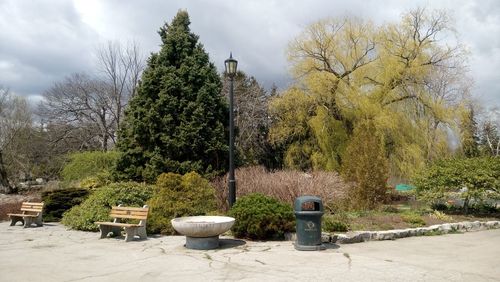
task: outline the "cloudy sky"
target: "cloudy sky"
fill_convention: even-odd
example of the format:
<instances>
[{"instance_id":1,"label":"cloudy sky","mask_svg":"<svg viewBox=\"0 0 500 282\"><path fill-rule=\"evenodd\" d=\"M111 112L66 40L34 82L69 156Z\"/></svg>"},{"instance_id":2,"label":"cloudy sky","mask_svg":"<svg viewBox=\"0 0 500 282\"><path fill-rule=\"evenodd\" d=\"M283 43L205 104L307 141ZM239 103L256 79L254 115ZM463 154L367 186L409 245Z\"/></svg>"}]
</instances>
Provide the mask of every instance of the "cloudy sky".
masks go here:
<instances>
[{"instance_id":1,"label":"cloudy sky","mask_svg":"<svg viewBox=\"0 0 500 282\"><path fill-rule=\"evenodd\" d=\"M395 1L281 0L178 0L73 0L0 0L0 85L9 87L12 92L35 100L53 83L74 72L92 72L95 68L93 54L97 47L109 41L137 41L146 56L159 49L160 40L157 31L164 22L170 22L179 9L186 9L190 14L192 31L199 35L213 62L222 70L224 61L231 51L240 64L238 68L255 77L267 87L275 83L279 88L284 88L291 83L285 51L288 43L299 34L304 27L320 18L331 17L356 16L380 24L398 21L402 13L417 7L426 7L430 9L446 9L453 18L460 41L465 44L470 52L469 61L470 75L474 80L473 94L485 106L500 106L500 1L491 0Z\"/></svg>"}]
</instances>

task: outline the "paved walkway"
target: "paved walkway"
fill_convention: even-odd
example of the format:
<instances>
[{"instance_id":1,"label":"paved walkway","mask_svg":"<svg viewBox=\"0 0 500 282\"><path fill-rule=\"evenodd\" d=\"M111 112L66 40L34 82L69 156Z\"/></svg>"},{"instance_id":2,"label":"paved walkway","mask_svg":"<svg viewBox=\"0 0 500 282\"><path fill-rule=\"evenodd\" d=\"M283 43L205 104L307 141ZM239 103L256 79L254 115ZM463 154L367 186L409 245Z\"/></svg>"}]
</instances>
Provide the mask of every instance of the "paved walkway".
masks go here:
<instances>
[{"instance_id":1,"label":"paved walkway","mask_svg":"<svg viewBox=\"0 0 500 282\"><path fill-rule=\"evenodd\" d=\"M20 226L10 227L7 222L0 222L0 281L210 281L425 281L500 281L500 230L494 230L429 237L415 237L390 241L384 241L347 245L330 245L326 251L316 252L301 252L294 250L292 242L245 242L240 240L224 239L222 249L210 251L196 251L183 248L184 238L179 236L150 237L146 240L126 243L118 239L98 239L98 234L66 230L60 224L48 224L39 228L24 229Z\"/></svg>"}]
</instances>

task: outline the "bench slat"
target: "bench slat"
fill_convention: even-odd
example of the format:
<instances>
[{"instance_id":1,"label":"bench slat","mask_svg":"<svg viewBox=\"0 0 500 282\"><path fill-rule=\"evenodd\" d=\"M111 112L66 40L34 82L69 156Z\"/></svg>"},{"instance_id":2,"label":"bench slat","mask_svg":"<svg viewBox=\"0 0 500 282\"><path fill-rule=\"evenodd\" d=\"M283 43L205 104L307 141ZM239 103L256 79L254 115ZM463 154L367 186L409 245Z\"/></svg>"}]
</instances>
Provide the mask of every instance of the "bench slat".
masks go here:
<instances>
[{"instance_id":1,"label":"bench slat","mask_svg":"<svg viewBox=\"0 0 500 282\"><path fill-rule=\"evenodd\" d=\"M127 214L132 214L130 213L135 214L133 213L140 214L147 214L148 212L148 210L137 211L135 210L122 210L112 209L111 212Z\"/></svg>"},{"instance_id":2,"label":"bench slat","mask_svg":"<svg viewBox=\"0 0 500 282\"><path fill-rule=\"evenodd\" d=\"M21 209L34 209L41 210L44 208L41 206L27 206L23 205L22 207L21 205Z\"/></svg>"},{"instance_id":3,"label":"bench slat","mask_svg":"<svg viewBox=\"0 0 500 282\"><path fill-rule=\"evenodd\" d=\"M31 205L38 206L42 206L44 205L43 201L42 203L28 202L23 202L22 205Z\"/></svg>"},{"instance_id":4,"label":"bench slat","mask_svg":"<svg viewBox=\"0 0 500 282\"><path fill-rule=\"evenodd\" d=\"M149 209L150 208L134 207L121 207L116 206L112 207L112 210L122 210L139 211L148 211Z\"/></svg>"},{"instance_id":5,"label":"bench slat","mask_svg":"<svg viewBox=\"0 0 500 282\"><path fill-rule=\"evenodd\" d=\"M96 224L103 225L115 226L122 227L133 227L137 226L138 227L142 225L136 224L119 223L109 222L95 222Z\"/></svg>"},{"instance_id":6,"label":"bench slat","mask_svg":"<svg viewBox=\"0 0 500 282\"><path fill-rule=\"evenodd\" d=\"M116 215L124 215L141 216L146 216L149 214L146 212L126 212L116 211L112 211L109 213Z\"/></svg>"},{"instance_id":7,"label":"bench slat","mask_svg":"<svg viewBox=\"0 0 500 282\"><path fill-rule=\"evenodd\" d=\"M41 209L37 209L25 208L21 208L21 211L34 212L40 212L43 210Z\"/></svg>"},{"instance_id":8,"label":"bench slat","mask_svg":"<svg viewBox=\"0 0 500 282\"><path fill-rule=\"evenodd\" d=\"M6 215L11 216L27 217L38 217L38 215L28 214L12 214L10 213Z\"/></svg>"},{"instance_id":9,"label":"bench slat","mask_svg":"<svg viewBox=\"0 0 500 282\"><path fill-rule=\"evenodd\" d=\"M112 213L111 212L110 217L116 218L133 219L147 219L147 215L142 216L126 215L120 215L122 214L117 215Z\"/></svg>"}]
</instances>

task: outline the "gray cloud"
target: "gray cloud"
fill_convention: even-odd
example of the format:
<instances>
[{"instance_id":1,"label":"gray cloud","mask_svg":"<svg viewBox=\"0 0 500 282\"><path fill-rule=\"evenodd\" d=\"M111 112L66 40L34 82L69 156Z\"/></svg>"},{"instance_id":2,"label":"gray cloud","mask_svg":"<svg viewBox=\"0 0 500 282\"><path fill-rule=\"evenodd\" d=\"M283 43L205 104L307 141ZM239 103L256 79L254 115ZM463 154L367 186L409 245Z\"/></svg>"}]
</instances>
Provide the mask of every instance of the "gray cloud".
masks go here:
<instances>
[{"instance_id":1,"label":"gray cloud","mask_svg":"<svg viewBox=\"0 0 500 282\"><path fill-rule=\"evenodd\" d=\"M22 95L32 95L41 93L54 81L59 79L71 72L89 69L90 53L90 47L97 34L83 24L80 20L77 12L71 2L64 1L5 1L0 4L0 53L0 84L10 87L12 91Z\"/></svg>"},{"instance_id":2,"label":"gray cloud","mask_svg":"<svg viewBox=\"0 0 500 282\"><path fill-rule=\"evenodd\" d=\"M469 1L463 0L423 1L338 1L321 0L307 1L268 1L218 0L166 1L160 0L138 1L109 0L105 1L90 0L59 1L25 1L7 0L0 3L0 79L0 83L11 87L14 92L25 96L40 94L54 82L73 72L92 70L92 54L96 47L108 40L119 40L123 42L134 40L138 42L146 55L159 49L160 39L156 32L163 23L169 22L179 9L186 9L190 14L192 31L196 33L220 71L231 50L239 63L240 69L255 77L268 88L274 83L283 88L291 83L286 58L286 49L289 42L298 35L305 26L321 18L330 17L356 16L380 24L397 21L402 13L416 7L426 6L430 9L446 9L453 15L460 40L471 50L470 61L471 75L475 81L474 95L486 104L500 105L500 83L496 74L500 66L500 1Z\"/></svg>"}]
</instances>

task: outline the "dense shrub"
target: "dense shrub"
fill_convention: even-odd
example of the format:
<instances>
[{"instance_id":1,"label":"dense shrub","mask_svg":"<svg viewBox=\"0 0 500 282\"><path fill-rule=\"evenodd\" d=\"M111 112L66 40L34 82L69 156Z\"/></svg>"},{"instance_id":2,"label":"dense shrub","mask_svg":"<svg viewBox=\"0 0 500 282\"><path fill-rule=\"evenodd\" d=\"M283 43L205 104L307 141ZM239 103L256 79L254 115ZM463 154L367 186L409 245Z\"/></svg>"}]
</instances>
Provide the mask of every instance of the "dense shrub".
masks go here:
<instances>
[{"instance_id":1,"label":"dense shrub","mask_svg":"<svg viewBox=\"0 0 500 282\"><path fill-rule=\"evenodd\" d=\"M325 209L330 210L345 198L346 193L352 185L345 182L337 173L333 172L316 171L309 173L305 173L301 171L285 170L270 172L261 166L253 166L240 168L235 171L237 183L237 198L253 193L260 193L290 204L299 196L306 195L314 195L320 197L325 205ZM222 176L217 178L212 182L216 188L217 194L217 205L220 210L228 210L227 197L228 185L226 176Z\"/></svg>"},{"instance_id":2,"label":"dense shrub","mask_svg":"<svg viewBox=\"0 0 500 282\"><path fill-rule=\"evenodd\" d=\"M232 229L234 236L242 238L259 239L283 239L285 232L290 232L295 230L295 223L293 210L291 205L279 201L273 198L257 193L255 193L239 198L228 214L236 219Z\"/></svg>"},{"instance_id":3,"label":"dense shrub","mask_svg":"<svg viewBox=\"0 0 500 282\"><path fill-rule=\"evenodd\" d=\"M42 201L44 202L44 206L43 217L44 221L60 221L64 212L70 209L74 206L81 204L85 200L89 193L89 190L85 189L75 188L65 188L67 189L62 189L50 191L46 191L42 193Z\"/></svg>"},{"instance_id":4,"label":"dense shrub","mask_svg":"<svg viewBox=\"0 0 500 282\"><path fill-rule=\"evenodd\" d=\"M101 187L107 185L111 183L111 175L109 171L104 171L98 173L93 176L90 176L82 179L79 183L80 188L91 189L93 189Z\"/></svg>"},{"instance_id":5,"label":"dense shrub","mask_svg":"<svg viewBox=\"0 0 500 282\"><path fill-rule=\"evenodd\" d=\"M86 152L74 153L69 156L69 161L64 167L61 174L62 178L66 181L79 180L89 177L93 177L100 173L108 174L109 175L116 163L118 159L120 154L118 152L114 151L103 152L99 151L92 152Z\"/></svg>"},{"instance_id":6,"label":"dense shrub","mask_svg":"<svg viewBox=\"0 0 500 282\"><path fill-rule=\"evenodd\" d=\"M424 169L413 179L413 183L416 187L416 192L418 198L426 201L435 206L448 200L458 198L464 201L463 208L466 213L471 204L476 205L480 205L489 199L500 199L500 158L487 158L450 159L438 161L432 165Z\"/></svg>"},{"instance_id":7,"label":"dense shrub","mask_svg":"<svg viewBox=\"0 0 500 282\"><path fill-rule=\"evenodd\" d=\"M157 180L154 196L150 199L148 203L151 209L149 215L147 228L149 233L154 233L171 234L175 233L170 222L174 217L203 215L214 211L216 207L215 200L215 191L208 181L195 172L191 172L182 176L178 174L170 173L165 173L160 175Z\"/></svg>"},{"instance_id":8,"label":"dense shrub","mask_svg":"<svg viewBox=\"0 0 500 282\"><path fill-rule=\"evenodd\" d=\"M74 229L88 231L98 231L98 226L93 223L96 221L105 221L110 220L109 215L112 206L116 206L120 204L127 206L132 206L141 207L152 197L153 191L152 186L133 182L127 182L123 183L113 183L95 190L81 205L73 207L73 208L63 214L62 223L65 225Z\"/></svg>"}]
</instances>

